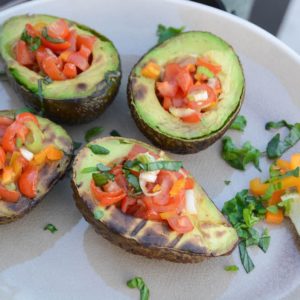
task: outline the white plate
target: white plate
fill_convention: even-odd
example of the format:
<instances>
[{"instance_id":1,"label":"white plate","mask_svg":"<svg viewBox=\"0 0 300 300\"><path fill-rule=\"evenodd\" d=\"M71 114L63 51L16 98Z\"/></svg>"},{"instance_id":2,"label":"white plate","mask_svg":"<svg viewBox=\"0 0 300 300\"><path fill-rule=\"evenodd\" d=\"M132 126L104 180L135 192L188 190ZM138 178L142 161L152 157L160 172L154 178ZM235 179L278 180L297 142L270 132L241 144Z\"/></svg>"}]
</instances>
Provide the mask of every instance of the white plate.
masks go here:
<instances>
[{"instance_id":1,"label":"white plate","mask_svg":"<svg viewBox=\"0 0 300 300\"><path fill-rule=\"evenodd\" d=\"M147 259L127 253L98 236L84 220L74 205L68 178L65 178L34 211L19 221L0 227L1 250L0 255L0 299L68 300L73 299L138 299L138 291L126 288L126 281L134 276L142 276L150 288L152 299L299 299L300 267L299 242L288 220L283 226L273 226L270 231L272 238L270 248L267 255L256 249L250 252L257 268L247 275L240 264L238 250L232 256L214 259L193 265L185 265ZM129 70L141 55L156 43L155 31L158 23L175 26L185 25L187 29L212 31L231 43L240 56L245 72L247 85L245 102L241 112L247 117L248 123L245 133L227 132L238 144L250 139L259 149L264 149L272 134L264 130L264 125L267 121L285 118L291 122L299 121L300 103L300 59L295 53L275 38L257 27L238 18L208 7L185 1L165 0L102 0L42 0L21 5L0 13L1 22L13 15L28 13L46 13L70 18L94 28L111 38L121 53L123 72L123 80L119 94L113 105L96 121L87 125L67 128L75 140L82 140L86 130L96 124L105 126L105 135L115 128L125 136L146 140L136 127L130 116L126 101L126 83ZM251 166L244 172L237 171L228 166L220 157L220 140L208 149L197 154L184 156L173 156L184 161L185 165L198 179L214 200L219 208L238 191L247 187L249 179L255 176L267 177L268 161L262 160L262 174ZM0 98L0 109L19 107L23 104L5 83L1 83ZM240 272L233 274L223 271L224 265L235 264L240 265ZM60 229L55 235L43 230L46 223L52 223ZM224 180L231 180L231 185L225 187ZM299 143L292 151L300 151ZM283 156L290 157L291 150Z\"/></svg>"}]
</instances>

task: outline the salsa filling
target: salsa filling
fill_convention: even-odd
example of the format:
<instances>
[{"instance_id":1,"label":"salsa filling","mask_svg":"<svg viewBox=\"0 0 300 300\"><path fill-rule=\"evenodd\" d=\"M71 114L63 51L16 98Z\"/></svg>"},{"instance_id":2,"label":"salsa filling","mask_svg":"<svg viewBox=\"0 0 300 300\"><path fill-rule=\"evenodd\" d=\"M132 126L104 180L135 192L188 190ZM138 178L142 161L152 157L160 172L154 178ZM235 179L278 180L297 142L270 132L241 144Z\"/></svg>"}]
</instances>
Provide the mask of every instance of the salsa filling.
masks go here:
<instances>
[{"instance_id":1,"label":"salsa filling","mask_svg":"<svg viewBox=\"0 0 300 300\"><path fill-rule=\"evenodd\" d=\"M156 93L160 102L164 109L174 116L186 123L199 123L203 114L215 108L218 103L221 99L222 87L219 77L222 67L212 62L206 57L198 57L180 63L176 62L171 62L167 64L162 68L152 61L148 63L142 68L141 73L144 77L151 78L156 80Z\"/></svg>"},{"instance_id":2,"label":"salsa filling","mask_svg":"<svg viewBox=\"0 0 300 300\"><path fill-rule=\"evenodd\" d=\"M43 134L38 120L35 115L28 112L24 112L17 115L15 119L4 116L0 116L0 201L16 203L23 196L30 199L34 199L37 195L37 185L42 167L46 164L59 161L63 158L64 154L62 150L58 149L57 146L50 144L46 146L43 143Z\"/></svg>"},{"instance_id":3,"label":"salsa filling","mask_svg":"<svg viewBox=\"0 0 300 300\"><path fill-rule=\"evenodd\" d=\"M92 53L96 37L89 35L78 34L76 29L72 28L66 20L60 19L48 24L42 22L34 24L27 23L19 40L13 46L13 52L18 63L44 76L56 81L61 81L74 78L89 68L92 61Z\"/></svg>"},{"instance_id":4,"label":"salsa filling","mask_svg":"<svg viewBox=\"0 0 300 300\"><path fill-rule=\"evenodd\" d=\"M162 156L150 151L142 146L135 144L127 156L112 162L108 166L100 163L95 167L90 166L81 170L82 173L93 172L90 184L90 190L93 197L100 206L104 207L112 205L116 205L123 213L147 220L151 220L168 223L171 229L181 234L192 231L194 226L190 218L191 214L197 214L194 191L195 182L191 176L182 166L182 162L175 161L163 160Z\"/></svg>"}]
</instances>

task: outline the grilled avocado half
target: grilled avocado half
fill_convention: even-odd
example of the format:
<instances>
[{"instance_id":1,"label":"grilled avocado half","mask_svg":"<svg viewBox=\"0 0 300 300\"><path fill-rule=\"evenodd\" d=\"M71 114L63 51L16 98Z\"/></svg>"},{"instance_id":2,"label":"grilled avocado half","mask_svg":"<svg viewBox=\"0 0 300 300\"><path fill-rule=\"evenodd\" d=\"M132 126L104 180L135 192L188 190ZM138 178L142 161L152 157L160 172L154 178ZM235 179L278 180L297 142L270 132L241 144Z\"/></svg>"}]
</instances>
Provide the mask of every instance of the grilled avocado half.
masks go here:
<instances>
[{"instance_id":1,"label":"grilled avocado half","mask_svg":"<svg viewBox=\"0 0 300 300\"><path fill-rule=\"evenodd\" d=\"M6 74L13 88L21 97L27 106L31 107L37 111L43 110L46 116L55 121L62 123L75 124L88 122L98 117L112 101L117 93L121 79L121 65L119 55L115 47L111 41L103 35L88 27L70 20L66 20L69 24L71 28L76 30L78 34L87 35L96 37L92 54L92 61L90 67L75 78L62 81L54 81L50 84L46 84L43 76L18 63L13 53L13 46L20 37L27 23L34 24L41 23L47 25L57 20L57 17L46 15L34 14L36 15L22 15L10 18L2 26L0 32L0 54L5 67Z\"/></svg>"},{"instance_id":2,"label":"grilled avocado half","mask_svg":"<svg viewBox=\"0 0 300 300\"><path fill-rule=\"evenodd\" d=\"M15 203L5 201L0 199L0 224L10 223L22 217L32 210L38 203L40 203L45 196L63 176L67 170L67 169L70 164L73 152L73 143L71 138L63 128L47 119L37 116L36 117L43 135L43 147L47 147L49 145L53 145L64 153L63 157L60 160L47 163L39 170L37 180L36 195L33 199L29 199L23 196ZM13 119L17 116L15 111L0 111L0 117L7 117ZM0 187L2 184L1 179L0 181Z\"/></svg>"},{"instance_id":3,"label":"grilled avocado half","mask_svg":"<svg viewBox=\"0 0 300 300\"><path fill-rule=\"evenodd\" d=\"M157 146L163 149L176 153L184 154L197 152L209 146L221 137L236 117L241 107L244 96L245 81L241 64L238 57L233 49L229 44L219 37L209 32L202 32L193 31L183 33L171 38L149 50L137 63L133 68L129 76L128 87L128 103L133 117L140 130ZM169 63L181 61L187 61L204 56L222 67L222 71L219 76L222 87L222 98L214 109L208 111L203 114L199 123L186 123L175 117L163 108L158 98L155 90L156 80L142 76L142 70L149 62L153 62L159 66L163 70L165 65Z\"/></svg>"},{"instance_id":4,"label":"grilled avocado half","mask_svg":"<svg viewBox=\"0 0 300 300\"><path fill-rule=\"evenodd\" d=\"M95 230L108 240L129 252L150 258L163 259L175 262L187 263L198 262L209 257L215 257L230 254L236 246L238 239L236 231L227 221L198 183L194 189L196 203L197 215L192 220L194 227L193 231L184 234L180 234L172 231L168 225L162 222L156 221L148 221L123 213L117 206L113 205L106 207L100 206L98 201L95 200L90 190L90 184L92 177L92 173L82 172L84 168L94 167L99 163L106 165L110 165L114 162L124 160L135 145L140 145L153 153L159 154L160 150L144 143L132 139L117 137L108 137L92 141L91 144L97 144L109 150L109 154L105 155L99 155L95 154L86 146L79 152L75 159L73 166L72 186L74 193L74 199L78 208L89 223L94 226ZM164 160L171 160L165 154L161 154Z\"/></svg>"}]
</instances>

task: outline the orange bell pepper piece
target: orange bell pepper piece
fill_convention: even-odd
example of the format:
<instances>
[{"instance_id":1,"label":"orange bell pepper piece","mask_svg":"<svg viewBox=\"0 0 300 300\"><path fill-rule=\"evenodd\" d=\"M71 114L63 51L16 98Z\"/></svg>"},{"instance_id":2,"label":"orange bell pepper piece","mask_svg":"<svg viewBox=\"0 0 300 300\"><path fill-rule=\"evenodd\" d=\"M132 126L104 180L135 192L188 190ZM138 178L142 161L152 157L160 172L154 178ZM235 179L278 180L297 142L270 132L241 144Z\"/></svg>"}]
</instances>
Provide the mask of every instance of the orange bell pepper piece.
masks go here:
<instances>
[{"instance_id":1,"label":"orange bell pepper piece","mask_svg":"<svg viewBox=\"0 0 300 300\"><path fill-rule=\"evenodd\" d=\"M5 166L3 169L2 178L1 183L4 185L10 184L10 183L14 182L15 178L15 174L12 167L10 166Z\"/></svg>"},{"instance_id":2,"label":"orange bell pepper piece","mask_svg":"<svg viewBox=\"0 0 300 300\"><path fill-rule=\"evenodd\" d=\"M50 145L35 155L33 160L33 164L39 166L41 166L46 163L47 159L51 161L60 160L63 156L64 155L63 152L53 145Z\"/></svg>"},{"instance_id":3,"label":"orange bell pepper piece","mask_svg":"<svg viewBox=\"0 0 300 300\"><path fill-rule=\"evenodd\" d=\"M287 190L285 189L292 188L297 188L297 189L300 194L300 179L299 177L295 177L292 176L284 178L281 180L280 181L282 185L282 189Z\"/></svg>"},{"instance_id":4,"label":"orange bell pepper piece","mask_svg":"<svg viewBox=\"0 0 300 300\"><path fill-rule=\"evenodd\" d=\"M296 167L300 167L300 153L295 153L297 154L293 154L291 157L291 160L290 165L292 170L298 168Z\"/></svg>"},{"instance_id":5,"label":"orange bell pepper piece","mask_svg":"<svg viewBox=\"0 0 300 300\"><path fill-rule=\"evenodd\" d=\"M287 161L282 159L278 159L277 161L276 159L276 166L278 166L281 170L285 172L289 170L291 170L291 166L290 162Z\"/></svg>"},{"instance_id":6,"label":"orange bell pepper piece","mask_svg":"<svg viewBox=\"0 0 300 300\"><path fill-rule=\"evenodd\" d=\"M255 178L250 181L250 189L251 193L255 196L261 196L265 194L269 186L270 185L266 183L262 183L260 179L259 178Z\"/></svg>"},{"instance_id":7,"label":"orange bell pepper piece","mask_svg":"<svg viewBox=\"0 0 300 300\"><path fill-rule=\"evenodd\" d=\"M159 77L160 73L160 66L153 62L149 62L142 68L141 73L144 77L145 77L153 79L157 79Z\"/></svg>"},{"instance_id":8,"label":"orange bell pepper piece","mask_svg":"<svg viewBox=\"0 0 300 300\"><path fill-rule=\"evenodd\" d=\"M277 190L279 191L275 191L272 195L272 196L268 201L268 203L271 207L271 205L275 205L279 203L281 201L281 197L284 193L284 191L282 190Z\"/></svg>"},{"instance_id":9,"label":"orange bell pepper piece","mask_svg":"<svg viewBox=\"0 0 300 300\"><path fill-rule=\"evenodd\" d=\"M283 210L281 209L277 209L279 210L275 213L273 213L269 211L267 211L266 216L266 222L270 224L281 224L283 221L284 217Z\"/></svg>"},{"instance_id":10,"label":"orange bell pepper piece","mask_svg":"<svg viewBox=\"0 0 300 300\"><path fill-rule=\"evenodd\" d=\"M173 197L177 196L180 192L181 190L185 188L185 184L186 182L185 178L180 178L182 179L178 179L173 185L169 193L170 196Z\"/></svg>"}]
</instances>

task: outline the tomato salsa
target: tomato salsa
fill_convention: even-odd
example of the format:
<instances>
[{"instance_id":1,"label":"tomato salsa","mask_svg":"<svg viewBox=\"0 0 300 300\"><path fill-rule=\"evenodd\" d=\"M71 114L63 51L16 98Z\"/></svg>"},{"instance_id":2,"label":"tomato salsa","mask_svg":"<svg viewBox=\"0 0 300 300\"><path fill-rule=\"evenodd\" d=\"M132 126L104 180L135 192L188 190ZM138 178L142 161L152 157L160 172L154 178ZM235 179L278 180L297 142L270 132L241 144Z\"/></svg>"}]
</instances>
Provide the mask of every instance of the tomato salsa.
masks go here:
<instances>
[{"instance_id":1,"label":"tomato salsa","mask_svg":"<svg viewBox=\"0 0 300 300\"><path fill-rule=\"evenodd\" d=\"M92 174L92 178L90 182L90 188L93 198L102 206L116 205L123 213L147 220L151 220L168 223L171 229L181 234L192 231L194 226L190 217L193 214L197 214L195 202L194 189L195 184L194 180L191 176L182 166L182 162L175 161L163 160L162 156L152 152L140 145L135 144L127 156L108 165L100 164L97 165L99 172Z\"/></svg>"},{"instance_id":2,"label":"tomato salsa","mask_svg":"<svg viewBox=\"0 0 300 300\"><path fill-rule=\"evenodd\" d=\"M92 52L96 38L95 36L78 34L76 30L72 28L66 20L60 19L50 24L42 23L31 24L27 23L20 38L13 47L13 52L18 63L40 74L53 80L61 81L74 78L79 74L89 68L92 60Z\"/></svg>"},{"instance_id":3,"label":"tomato salsa","mask_svg":"<svg viewBox=\"0 0 300 300\"><path fill-rule=\"evenodd\" d=\"M208 111L213 109L217 104L220 99L222 88L219 75L222 70L221 66L214 63L206 57L199 57L194 59L192 63L183 63L171 62L167 64L162 68L154 62L150 62L143 67L141 71L142 75L156 80L156 93L164 109L174 116L181 119L184 123L199 123L203 114Z\"/></svg>"},{"instance_id":4,"label":"tomato salsa","mask_svg":"<svg viewBox=\"0 0 300 300\"><path fill-rule=\"evenodd\" d=\"M16 203L23 195L27 198L32 199L37 196L37 186L39 178L39 171L44 165L52 162L61 160L64 155L64 153L54 145L49 145L45 147L43 144L43 134L38 120L36 116L28 112L24 112L17 115L15 119L4 116L0 116L0 201Z\"/></svg>"}]
</instances>

